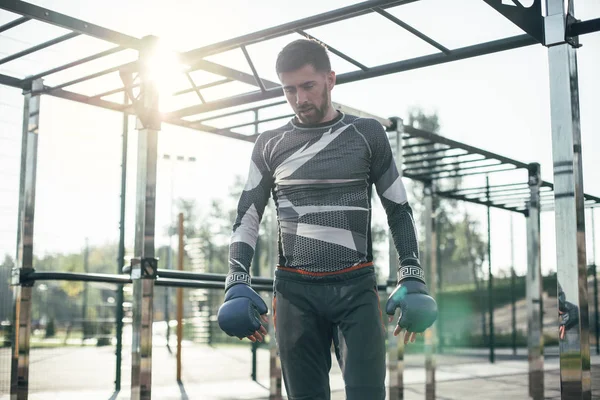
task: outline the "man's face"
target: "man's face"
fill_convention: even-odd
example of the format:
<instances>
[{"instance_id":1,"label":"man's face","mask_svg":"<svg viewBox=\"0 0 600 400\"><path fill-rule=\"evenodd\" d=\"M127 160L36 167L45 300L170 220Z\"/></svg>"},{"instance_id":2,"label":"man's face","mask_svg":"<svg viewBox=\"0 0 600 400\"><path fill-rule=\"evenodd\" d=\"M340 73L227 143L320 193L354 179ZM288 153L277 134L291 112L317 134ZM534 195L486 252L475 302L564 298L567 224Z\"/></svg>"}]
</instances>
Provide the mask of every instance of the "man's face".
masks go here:
<instances>
[{"instance_id":1,"label":"man's face","mask_svg":"<svg viewBox=\"0 0 600 400\"><path fill-rule=\"evenodd\" d=\"M316 124L322 122L331 107L330 100L331 98L330 93L335 83L335 74L333 71L327 72L322 72L316 71L312 65L306 65L299 69L291 72L280 73L279 77L283 87L286 98L301 123L306 124Z\"/></svg>"}]
</instances>

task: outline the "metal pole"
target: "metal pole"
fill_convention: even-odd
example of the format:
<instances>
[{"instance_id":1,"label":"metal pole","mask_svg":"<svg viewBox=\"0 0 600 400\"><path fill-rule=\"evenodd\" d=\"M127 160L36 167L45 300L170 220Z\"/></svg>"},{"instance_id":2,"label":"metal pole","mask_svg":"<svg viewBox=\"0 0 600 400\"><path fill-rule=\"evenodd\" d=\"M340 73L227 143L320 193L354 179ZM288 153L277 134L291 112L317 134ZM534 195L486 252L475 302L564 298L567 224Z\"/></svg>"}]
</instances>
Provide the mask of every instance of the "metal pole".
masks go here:
<instances>
[{"instance_id":1,"label":"metal pole","mask_svg":"<svg viewBox=\"0 0 600 400\"><path fill-rule=\"evenodd\" d=\"M599 355L600 353L600 326L598 304L598 280L596 258L595 226L595 222L594 217L595 208L591 208L591 224L592 246L593 270L594 299L594 318L595 328L596 350L596 354Z\"/></svg>"},{"instance_id":2,"label":"metal pole","mask_svg":"<svg viewBox=\"0 0 600 400\"><path fill-rule=\"evenodd\" d=\"M271 322L269 325L269 367L270 373L269 400L282 400L282 376L280 360L278 356L277 344L275 338L276 332L276 309L276 301L271 292ZM270 252L271 272L273 276L278 256L277 252L278 244L278 228L277 213L274 208L271 214L272 218L269 225L270 239L269 247Z\"/></svg>"},{"instance_id":3,"label":"metal pole","mask_svg":"<svg viewBox=\"0 0 600 400\"><path fill-rule=\"evenodd\" d=\"M513 219L514 215L512 212L510 215L510 226L511 248L511 276L510 280L511 294L511 316L512 336L511 340L512 340L513 355L517 356L517 341L516 318L516 279L514 251L514 232Z\"/></svg>"},{"instance_id":4,"label":"metal pole","mask_svg":"<svg viewBox=\"0 0 600 400\"><path fill-rule=\"evenodd\" d=\"M595 326L596 351L596 355L600 354L600 323L599 319L598 300L598 283L597 266L594 262L593 266L593 270L594 298L594 304L595 312L594 311Z\"/></svg>"},{"instance_id":5,"label":"metal pole","mask_svg":"<svg viewBox=\"0 0 600 400\"><path fill-rule=\"evenodd\" d=\"M528 349L529 371L529 396L535 400L540 400L544 398L544 368L543 341L541 317L542 311L541 305L542 291L541 260L540 229L540 191L541 181L540 164L533 163L528 166L530 197L527 213L527 239L528 261L526 280L526 290L528 325Z\"/></svg>"},{"instance_id":6,"label":"metal pole","mask_svg":"<svg viewBox=\"0 0 600 400\"><path fill-rule=\"evenodd\" d=\"M177 300L177 343L177 382L181 382L182 364L182 348L183 326L183 288L178 287L176 292ZM183 213L179 213L178 218L178 235L179 239L178 254L178 270L183 272L184 262L184 217Z\"/></svg>"},{"instance_id":7,"label":"metal pole","mask_svg":"<svg viewBox=\"0 0 600 400\"><path fill-rule=\"evenodd\" d=\"M404 398L403 387L403 373L404 345L403 340L398 340L393 334L396 325L396 321L388 324L388 356L389 400L400 400ZM396 125L395 130L389 133L389 138L392 151L400 177L402 179L403 171L403 154L402 147L403 121L399 118L392 118ZM395 248L392 235L388 232L389 254L389 276L388 281L395 284L397 281L397 272L399 265L399 257ZM389 296L394 288L390 284L387 291Z\"/></svg>"},{"instance_id":8,"label":"metal pole","mask_svg":"<svg viewBox=\"0 0 600 400\"><path fill-rule=\"evenodd\" d=\"M567 15L573 15L573 1L569 1L567 10L563 0L546 0L545 35L545 42L548 47L551 124L552 131L556 237L561 239L556 241L558 286L562 291L563 304L568 306L570 318L578 315L578 323L566 330L564 336L560 341L560 375L562 399L591 399L591 391L590 354L585 227L580 122L576 47L565 40L566 35Z\"/></svg>"},{"instance_id":9,"label":"metal pole","mask_svg":"<svg viewBox=\"0 0 600 400\"><path fill-rule=\"evenodd\" d=\"M259 344L258 342L252 342L251 345L251 378L253 381L257 381L257 351ZM257 240L254 253L252 264L252 276L260 276L260 240Z\"/></svg>"},{"instance_id":10,"label":"metal pole","mask_svg":"<svg viewBox=\"0 0 600 400\"><path fill-rule=\"evenodd\" d=\"M138 143L137 192L136 228L134 252L136 258L132 264L131 275L133 282L133 318L131 400L151 400L152 366L152 335L154 286L156 277L157 263L155 256L155 208L156 186L157 150L158 132L160 128L160 116L158 108L158 94L156 83L150 80L148 74L148 63L155 45L155 37L146 37L144 46L140 52L141 67L140 72L141 81L140 104L137 108L138 112L137 126L139 130Z\"/></svg>"},{"instance_id":11,"label":"metal pole","mask_svg":"<svg viewBox=\"0 0 600 400\"><path fill-rule=\"evenodd\" d=\"M123 112L122 160L121 165L121 180L119 236L118 258L117 273L122 274L125 263L125 219L126 197L127 161L128 142L129 115ZM121 391L122 342L123 338L123 320L124 316L123 307L124 298L123 285L117 285L116 302L116 366L115 391ZM128 96L125 91L124 98L124 104L128 105Z\"/></svg>"},{"instance_id":12,"label":"metal pole","mask_svg":"<svg viewBox=\"0 0 600 400\"><path fill-rule=\"evenodd\" d=\"M424 195L425 210L424 214L425 226L425 250L424 255L428 286L430 291L430 295L435 298L437 276L436 261L436 253L437 241L435 227L435 212L433 194L433 186L431 182L425 182ZM425 400L433 400L436 398L435 383L435 377L436 367L435 363L436 333L435 323L425 334L425 353L426 357L425 362L426 377L425 396Z\"/></svg>"},{"instance_id":13,"label":"metal pole","mask_svg":"<svg viewBox=\"0 0 600 400\"><path fill-rule=\"evenodd\" d=\"M486 197L488 202L487 209L487 243L488 271L488 297L489 329L489 359L490 363L495 363L494 322L493 318L494 316L493 287L493 279L491 257L491 206L489 205L490 199L489 177L486 175Z\"/></svg>"},{"instance_id":14,"label":"metal pole","mask_svg":"<svg viewBox=\"0 0 600 400\"><path fill-rule=\"evenodd\" d=\"M437 286L437 295L441 296L443 276L442 273L441 232L440 233L441 225L437 223L435 224L436 234L436 254ZM443 301L438 300L438 319L436 323L437 339L437 352L441 354L443 351L444 340L443 335ZM440 205L436 203L438 206Z\"/></svg>"},{"instance_id":15,"label":"metal pole","mask_svg":"<svg viewBox=\"0 0 600 400\"><path fill-rule=\"evenodd\" d=\"M88 335L90 331L89 326L86 322L87 318L88 300L88 290L89 286L87 282L84 282L83 296L82 307L82 312L81 316L82 320L82 340L81 344L83 347L85 339L89 338ZM89 249L88 238L85 239L85 244L83 262L83 268L85 273L89 273Z\"/></svg>"},{"instance_id":16,"label":"metal pole","mask_svg":"<svg viewBox=\"0 0 600 400\"><path fill-rule=\"evenodd\" d=\"M21 157L21 173L20 180L17 249L16 262L12 272L11 284L14 285L13 292L13 308L11 366L11 387L10 392L12 400L24 400L28 399L29 383L29 359L31 324L32 292L33 284L21 284L21 276L33 272L33 239L35 200L37 157L40 107L40 96L31 94L43 90L43 82L40 78L31 82L31 87L24 90L24 112Z\"/></svg>"}]
</instances>

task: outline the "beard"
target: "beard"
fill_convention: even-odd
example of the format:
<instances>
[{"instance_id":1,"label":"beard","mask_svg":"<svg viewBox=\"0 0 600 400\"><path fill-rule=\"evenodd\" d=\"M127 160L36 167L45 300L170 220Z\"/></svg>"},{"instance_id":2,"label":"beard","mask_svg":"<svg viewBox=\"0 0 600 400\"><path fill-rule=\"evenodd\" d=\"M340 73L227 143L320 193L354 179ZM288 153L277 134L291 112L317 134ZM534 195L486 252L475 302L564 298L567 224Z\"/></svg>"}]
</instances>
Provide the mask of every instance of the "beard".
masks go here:
<instances>
[{"instance_id":1,"label":"beard","mask_svg":"<svg viewBox=\"0 0 600 400\"><path fill-rule=\"evenodd\" d=\"M311 125L320 123L324 118L329 110L329 93L324 86L321 98L321 103L319 106L314 104L306 104L296 109L296 114L298 119L300 123L307 125Z\"/></svg>"}]
</instances>

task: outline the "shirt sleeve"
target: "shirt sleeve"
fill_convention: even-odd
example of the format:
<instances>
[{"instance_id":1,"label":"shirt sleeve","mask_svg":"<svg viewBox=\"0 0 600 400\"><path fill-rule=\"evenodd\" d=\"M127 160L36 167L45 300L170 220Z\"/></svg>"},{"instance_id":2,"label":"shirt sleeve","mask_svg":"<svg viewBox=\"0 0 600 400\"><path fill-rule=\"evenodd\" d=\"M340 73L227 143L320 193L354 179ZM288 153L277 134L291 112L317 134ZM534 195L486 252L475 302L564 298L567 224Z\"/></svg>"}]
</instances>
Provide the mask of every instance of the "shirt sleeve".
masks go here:
<instances>
[{"instance_id":1,"label":"shirt sleeve","mask_svg":"<svg viewBox=\"0 0 600 400\"><path fill-rule=\"evenodd\" d=\"M226 281L225 290L238 283L250 284L251 280L250 273L250 268L259 233L259 226L273 186L274 181L265 157L265 137L263 133L257 139L252 152L248 174L244 189L238 201L236 218L230 239L229 252L229 271Z\"/></svg>"},{"instance_id":2,"label":"shirt sleeve","mask_svg":"<svg viewBox=\"0 0 600 400\"><path fill-rule=\"evenodd\" d=\"M399 258L398 282L408 279L417 279L425 283L424 272L420 264L417 232L412 209L408 202L405 187L396 165L387 135L380 123L374 120L368 120L368 126L364 126L369 133L369 142L371 153L371 182L375 185L377 193L385 210L388 223Z\"/></svg>"}]
</instances>

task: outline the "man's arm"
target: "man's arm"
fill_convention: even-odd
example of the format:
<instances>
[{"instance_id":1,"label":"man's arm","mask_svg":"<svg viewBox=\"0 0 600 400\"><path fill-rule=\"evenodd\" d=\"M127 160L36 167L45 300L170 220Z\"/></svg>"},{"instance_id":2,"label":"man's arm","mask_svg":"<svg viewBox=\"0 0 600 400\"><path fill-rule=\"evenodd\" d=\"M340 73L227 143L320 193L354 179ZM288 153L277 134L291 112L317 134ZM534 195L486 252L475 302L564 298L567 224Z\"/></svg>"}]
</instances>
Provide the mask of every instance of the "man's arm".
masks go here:
<instances>
[{"instance_id":1,"label":"man's arm","mask_svg":"<svg viewBox=\"0 0 600 400\"><path fill-rule=\"evenodd\" d=\"M272 175L265 159L265 148L266 142L262 134L257 140L253 149L248 176L244 189L239 199L237 209L237 215L230 240L229 255L229 271L226 282L226 291L232 286L239 283L250 285L250 267L259 233L259 226L267 203L269 199L273 181Z\"/></svg>"},{"instance_id":2,"label":"man's arm","mask_svg":"<svg viewBox=\"0 0 600 400\"><path fill-rule=\"evenodd\" d=\"M371 128L373 131L371 143L371 180L375 184L376 190L387 215L387 220L399 258L398 283L408 278L420 280L425 283L424 273L420 264L417 232L412 209L408 202L405 188L397 168L386 133L380 124L375 121Z\"/></svg>"},{"instance_id":3,"label":"man's arm","mask_svg":"<svg viewBox=\"0 0 600 400\"><path fill-rule=\"evenodd\" d=\"M406 330L404 343L415 340L416 334L423 332L431 326L437 318L437 305L434 299L429 295L423 271L419 261L418 243L415 223L413 217L412 210L408 203L405 189L395 163L387 136L382 126L376 121L369 130L371 140L371 179L374 184L386 212L394 243L398 253L400 263L397 286L390 295L386 304L386 312L390 317L390 323L397 309L401 309L400 317L394 332L395 336Z\"/></svg>"}]
</instances>

